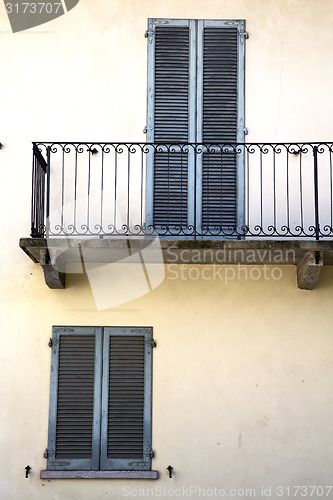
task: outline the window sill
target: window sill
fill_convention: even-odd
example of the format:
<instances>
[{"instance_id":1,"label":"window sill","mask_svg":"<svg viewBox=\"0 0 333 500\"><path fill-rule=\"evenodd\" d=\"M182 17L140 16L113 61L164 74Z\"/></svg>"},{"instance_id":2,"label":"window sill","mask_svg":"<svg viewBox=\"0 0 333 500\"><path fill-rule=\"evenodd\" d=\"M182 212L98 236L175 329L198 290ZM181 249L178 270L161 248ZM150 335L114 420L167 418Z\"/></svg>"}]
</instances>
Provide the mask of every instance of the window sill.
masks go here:
<instances>
[{"instance_id":1,"label":"window sill","mask_svg":"<svg viewBox=\"0 0 333 500\"><path fill-rule=\"evenodd\" d=\"M40 470L40 478L43 479L158 479L158 471L122 471L100 470L96 471L88 470L67 471L55 470Z\"/></svg>"}]
</instances>

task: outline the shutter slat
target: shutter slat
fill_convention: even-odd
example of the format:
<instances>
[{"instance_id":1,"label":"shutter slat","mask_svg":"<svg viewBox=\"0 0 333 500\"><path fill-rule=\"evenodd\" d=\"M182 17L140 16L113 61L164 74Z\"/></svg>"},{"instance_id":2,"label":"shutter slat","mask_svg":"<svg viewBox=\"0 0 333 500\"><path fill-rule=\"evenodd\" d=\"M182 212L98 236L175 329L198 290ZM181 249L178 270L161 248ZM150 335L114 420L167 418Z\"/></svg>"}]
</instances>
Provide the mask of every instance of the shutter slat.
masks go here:
<instances>
[{"instance_id":1,"label":"shutter slat","mask_svg":"<svg viewBox=\"0 0 333 500\"><path fill-rule=\"evenodd\" d=\"M237 95L238 87L237 83L238 67L238 34L236 28L219 28L205 27L203 37L204 48L203 53L203 142L208 144L227 143L237 143L237 113L238 99ZM235 227L237 218L237 187L236 154L210 153L203 153L202 198L202 226Z\"/></svg>"}]
</instances>

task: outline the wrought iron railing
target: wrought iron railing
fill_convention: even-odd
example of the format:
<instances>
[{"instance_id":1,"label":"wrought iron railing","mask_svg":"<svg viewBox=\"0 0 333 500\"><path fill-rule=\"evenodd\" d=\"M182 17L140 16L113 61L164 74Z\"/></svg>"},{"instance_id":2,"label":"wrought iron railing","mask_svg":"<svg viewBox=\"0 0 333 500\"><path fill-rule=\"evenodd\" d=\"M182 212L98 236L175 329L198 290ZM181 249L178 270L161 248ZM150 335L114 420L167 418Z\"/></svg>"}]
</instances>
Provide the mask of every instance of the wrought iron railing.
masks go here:
<instances>
[{"instance_id":1,"label":"wrought iron railing","mask_svg":"<svg viewBox=\"0 0 333 500\"><path fill-rule=\"evenodd\" d=\"M31 237L145 237L158 233L161 237L194 239L206 238L217 239L298 238L317 239L333 237L332 161L333 143L179 144L118 143L53 143L33 143L32 224ZM222 210L219 222L219 191L221 195L221 207L226 205L225 196L231 208L230 216L224 220ZM202 189L206 192L206 219L200 216L203 205ZM161 165L163 176L154 175L159 156L163 158ZM210 195L214 201L214 214L210 221L209 206ZM223 184L223 171L227 172L227 185ZM157 218L156 212L160 202L162 210ZM179 171L173 169L174 163Z\"/></svg>"},{"instance_id":2,"label":"wrought iron railing","mask_svg":"<svg viewBox=\"0 0 333 500\"><path fill-rule=\"evenodd\" d=\"M47 200L50 191L48 185L47 194L45 191L45 178L49 179L49 175L47 175L48 166L48 162L46 161L37 145L33 142L33 154L32 177L32 193L31 216L31 237L45 237L45 217L48 216L48 209L45 213L45 198L47 195Z\"/></svg>"}]
</instances>

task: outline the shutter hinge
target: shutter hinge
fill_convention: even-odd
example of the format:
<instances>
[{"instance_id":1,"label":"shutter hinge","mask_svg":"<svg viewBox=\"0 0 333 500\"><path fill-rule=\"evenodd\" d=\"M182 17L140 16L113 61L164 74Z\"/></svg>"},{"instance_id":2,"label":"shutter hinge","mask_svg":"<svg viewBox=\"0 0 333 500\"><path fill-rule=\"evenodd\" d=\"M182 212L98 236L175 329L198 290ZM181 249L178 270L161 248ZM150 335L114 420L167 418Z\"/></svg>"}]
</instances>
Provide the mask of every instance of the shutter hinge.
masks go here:
<instances>
[{"instance_id":1,"label":"shutter hinge","mask_svg":"<svg viewBox=\"0 0 333 500\"><path fill-rule=\"evenodd\" d=\"M155 31L153 30L146 30L144 36L149 39L147 40L151 43L153 39L153 37L155 33Z\"/></svg>"},{"instance_id":2,"label":"shutter hinge","mask_svg":"<svg viewBox=\"0 0 333 500\"><path fill-rule=\"evenodd\" d=\"M152 36L155 34L155 31L153 30L146 30L145 33L145 38L149 38L147 37Z\"/></svg>"},{"instance_id":3,"label":"shutter hinge","mask_svg":"<svg viewBox=\"0 0 333 500\"><path fill-rule=\"evenodd\" d=\"M47 458L48 460L48 464L52 466L52 465L63 466L67 466L71 464L68 462L62 462L56 461L55 463L55 450L47 448L44 453L44 458Z\"/></svg>"},{"instance_id":4,"label":"shutter hinge","mask_svg":"<svg viewBox=\"0 0 333 500\"><path fill-rule=\"evenodd\" d=\"M149 126L145 126L143 130L143 134L144 132L145 134L149 131L152 131L153 129L153 128Z\"/></svg>"},{"instance_id":5,"label":"shutter hinge","mask_svg":"<svg viewBox=\"0 0 333 500\"><path fill-rule=\"evenodd\" d=\"M239 32L239 35L245 38L245 39L249 39L249 33L245 31L243 32Z\"/></svg>"},{"instance_id":6,"label":"shutter hinge","mask_svg":"<svg viewBox=\"0 0 333 500\"><path fill-rule=\"evenodd\" d=\"M149 345L154 348L156 347L156 341L153 339L149 339L151 340L146 340L146 345Z\"/></svg>"},{"instance_id":7,"label":"shutter hinge","mask_svg":"<svg viewBox=\"0 0 333 500\"><path fill-rule=\"evenodd\" d=\"M153 450L150 447L148 450L147 448L144 452L145 455L151 457L149 458L154 458L155 454Z\"/></svg>"},{"instance_id":8,"label":"shutter hinge","mask_svg":"<svg viewBox=\"0 0 333 500\"><path fill-rule=\"evenodd\" d=\"M143 459L146 461L142 462L129 462L128 466L129 465L132 466L136 466L147 465L147 458L154 458L154 452L150 447L146 446L144 449L144 457L148 457Z\"/></svg>"},{"instance_id":9,"label":"shutter hinge","mask_svg":"<svg viewBox=\"0 0 333 500\"><path fill-rule=\"evenodd\" d=\"M243 135L248 135L248 129L245 127L241 127L237 130L240 132L242 132L245 134Z\"/></svg>"},{"instance_id":10,"label":"shutter hinge","mask_svg":"<svg viewBox=\"0 0 333 500\"><path fill-rule=\"evenodd\" d=\"M48 345L51 349L52 347L57 345L59 342L59 340L58 339L54 339L50 338L48 344Z\"/></svg>"}]
</instances>

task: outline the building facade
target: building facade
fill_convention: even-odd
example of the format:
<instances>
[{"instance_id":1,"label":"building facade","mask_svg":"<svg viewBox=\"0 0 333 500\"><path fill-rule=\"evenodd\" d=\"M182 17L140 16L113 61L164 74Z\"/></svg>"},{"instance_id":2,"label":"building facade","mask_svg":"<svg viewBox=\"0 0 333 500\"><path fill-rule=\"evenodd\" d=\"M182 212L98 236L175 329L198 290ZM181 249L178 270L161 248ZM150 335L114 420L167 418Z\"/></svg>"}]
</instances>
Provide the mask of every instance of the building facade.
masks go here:
<instances>
[{"instance_id":1,"label":"building facade","mask_svg":"<svg viewBox=\"0 0 333 500\"><path fill-rule=\"evenodd\" d=\"M0 358L1 394L0 498L4 500L38 499L95 500L105 497L221 497L250 498L333 497L332 468L332 321L333 275L331 90L333 81L332 36L333 9L329 0L235 0L139 2L135 0L80 2L49 22L13 34L7 14L9 6L0 9L3 66L1 148L2 231L1 288L2 328Z\"/></svg>"}]
</instances>

